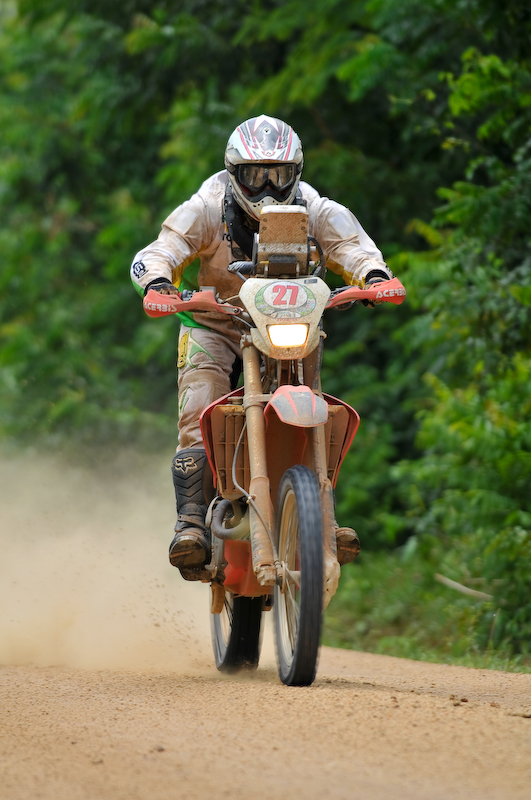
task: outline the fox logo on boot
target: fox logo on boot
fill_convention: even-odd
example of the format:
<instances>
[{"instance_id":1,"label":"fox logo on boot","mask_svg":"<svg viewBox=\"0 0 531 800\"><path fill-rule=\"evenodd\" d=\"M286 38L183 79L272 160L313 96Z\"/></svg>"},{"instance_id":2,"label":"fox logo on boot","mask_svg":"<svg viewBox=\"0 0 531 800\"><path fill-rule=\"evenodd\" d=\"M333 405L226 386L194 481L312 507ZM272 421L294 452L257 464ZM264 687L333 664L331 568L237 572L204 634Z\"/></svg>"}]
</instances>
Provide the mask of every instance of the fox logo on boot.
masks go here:
<instances>
[{"instance_id":1,"label":"fox logo on boot","mask_svg":"<svg viewBox=\"0 0 531 800\"><path fill-rule=\"evenodd\" d=\"M174 469L186 475L189 472L194 472L197 468L197 464L192 456L188 456L181 458L175 456L174 463Z\"/></svg>"}]
</instances>

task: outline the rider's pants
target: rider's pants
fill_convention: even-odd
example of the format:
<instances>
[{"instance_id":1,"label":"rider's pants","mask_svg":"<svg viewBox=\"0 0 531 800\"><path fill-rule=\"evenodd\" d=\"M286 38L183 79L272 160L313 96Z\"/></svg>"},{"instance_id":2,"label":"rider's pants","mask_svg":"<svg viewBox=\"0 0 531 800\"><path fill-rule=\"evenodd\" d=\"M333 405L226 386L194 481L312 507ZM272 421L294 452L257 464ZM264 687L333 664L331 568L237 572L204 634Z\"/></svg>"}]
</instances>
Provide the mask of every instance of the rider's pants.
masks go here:
<instances>
[{"instance_id":1,"label":"rider's pants","mask_svg":"<svg viewBox=\"0 0 531 800\"><path fill-rule=\"evenodd\" d=\"M178 374L179 438L178 451L187 448L203 447L199 421L200 414L208 405L235 388L241 371L241 351L237 342L219 332L201 328L189 327L183 324L180 331L178 353Z\"/></svg>"}]
</instances>

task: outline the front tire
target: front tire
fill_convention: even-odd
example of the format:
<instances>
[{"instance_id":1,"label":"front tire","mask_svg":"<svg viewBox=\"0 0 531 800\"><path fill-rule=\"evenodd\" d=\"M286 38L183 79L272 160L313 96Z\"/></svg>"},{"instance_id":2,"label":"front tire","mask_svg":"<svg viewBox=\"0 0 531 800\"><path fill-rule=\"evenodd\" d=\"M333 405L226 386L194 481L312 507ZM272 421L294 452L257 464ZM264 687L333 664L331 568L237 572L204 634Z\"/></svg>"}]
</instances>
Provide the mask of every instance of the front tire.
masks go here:
<instances>
[{"instance_id":1,"label":"front tire","mask_svg":"<svg viewBox=\"0 0 531 800\"><path fill-rule=\"evenodd\" d=\"M285 472L280 485L277 518L277 544L279 559L284 566L285 578L283 587L276 585L274 598L275 638L279 676L284 684L296 686L310 685L315 680L320 643L323 607L323 571L322 514L319 483L314 473L305 466L295 466Z\"/></svg>"},{"instance_id":2,"label":"front tire","mask_svg":"<svg viewBox=\"0 0 531 800\"><path fill-rule=\"evenodd\" d=\"M255 669L258 665L261 646L261 626L263 602L263 597L234 597L229 592L225 592L224 606L220 614L211 614L211 632L216 668L221 671L230 673L245 669Z\"/></svg>"}]
</instances>

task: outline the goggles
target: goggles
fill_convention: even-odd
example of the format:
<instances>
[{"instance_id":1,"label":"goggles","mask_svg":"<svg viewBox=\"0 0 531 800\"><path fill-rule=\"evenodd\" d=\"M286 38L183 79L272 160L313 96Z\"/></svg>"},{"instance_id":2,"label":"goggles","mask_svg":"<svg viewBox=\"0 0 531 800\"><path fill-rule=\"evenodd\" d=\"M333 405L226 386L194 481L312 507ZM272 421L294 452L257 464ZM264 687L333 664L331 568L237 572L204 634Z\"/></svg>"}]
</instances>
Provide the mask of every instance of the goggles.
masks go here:
<instances>
[{"instance_id":1,"label":"goggles","mask_svg":"<svg viewBox=\"0 0 531 800\"><path fill-rule=\"evenodd\" d=\"M289 188L292 184L296 176L296 166L293 164L271 164L267 165L259 164L243 164L238 166L238 181L253 194L257 194L265 188L268 183L274 188L281 191Z\"/></svg>"}]
</instances>

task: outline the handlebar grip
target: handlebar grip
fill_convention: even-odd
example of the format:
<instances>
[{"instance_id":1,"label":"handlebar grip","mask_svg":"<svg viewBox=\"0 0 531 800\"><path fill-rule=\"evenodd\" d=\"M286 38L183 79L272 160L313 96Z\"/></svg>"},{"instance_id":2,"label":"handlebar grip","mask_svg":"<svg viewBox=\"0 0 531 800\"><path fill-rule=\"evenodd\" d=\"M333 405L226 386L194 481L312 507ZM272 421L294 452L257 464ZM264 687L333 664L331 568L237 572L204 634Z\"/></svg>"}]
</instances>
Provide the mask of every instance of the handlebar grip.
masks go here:
<instances>
[{"instance_id":1,"label":"handlebar grip","mask_svg":"<svg viewBox=\"0 0 531 800\"><path fill-rule=\"evenodd\" d=\"M255 268L255 264L251 261L234 261L227 267L228 271L232 273L236 273L240 272L244 275L249 275L254 273Z\"/></svg>"}]
</instances>

